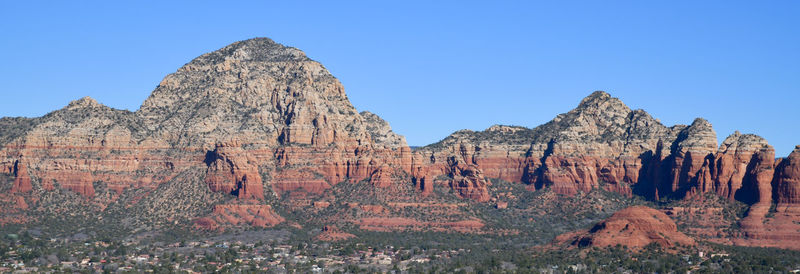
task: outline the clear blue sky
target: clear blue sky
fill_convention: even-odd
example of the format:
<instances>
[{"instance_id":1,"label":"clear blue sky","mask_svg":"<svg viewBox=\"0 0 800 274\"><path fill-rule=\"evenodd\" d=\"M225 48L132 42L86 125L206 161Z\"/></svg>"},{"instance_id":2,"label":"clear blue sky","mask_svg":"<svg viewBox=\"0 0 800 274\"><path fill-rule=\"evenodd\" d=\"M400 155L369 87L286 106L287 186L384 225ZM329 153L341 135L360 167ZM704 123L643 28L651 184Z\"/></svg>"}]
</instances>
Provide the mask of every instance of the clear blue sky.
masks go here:
<instances>
[{"instance_id":1,"label":"clear blue sky","mask_svg":"<svg viewBox=\"0 0 800 274\"><path fill-rule=\"evenodd\" d=\"M704 117L713 123L720 141L735 130L760 134L776 147L779 156L786 156L800 140L800 1L519 1L436 1L261 1L245 2L167 1L1 1L0 14L0 116L39 116L64 106L70 101L87 95L115 108L136 110L163 77L202 53L212 51L238 40L264 36L301 49L320 62L342 81L352 102L360 110L369 110L382 116L414 146L435 142L458 129L482 130L493 124L510 124L534 127L576 106L581 99L595 90L605 90L634 108L643 108L666 124L689 123L696 117Z\"/></svg>"}]
</instances>

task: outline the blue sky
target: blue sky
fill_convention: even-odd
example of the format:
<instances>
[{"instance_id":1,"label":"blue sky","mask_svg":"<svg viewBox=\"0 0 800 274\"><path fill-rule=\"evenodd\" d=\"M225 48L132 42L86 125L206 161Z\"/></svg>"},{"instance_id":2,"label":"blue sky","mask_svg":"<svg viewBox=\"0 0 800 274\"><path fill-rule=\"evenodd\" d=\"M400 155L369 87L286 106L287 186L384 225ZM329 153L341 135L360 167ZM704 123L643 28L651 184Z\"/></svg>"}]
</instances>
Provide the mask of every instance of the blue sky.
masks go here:
<instances>
[{"instance_id":1,"label":"blue sky","mask_svg":"<svg viewBox=\"0 0 800 274\"><path fill-rule=\"evenodd\" d=\"M115 108L136 110L163 77L202 53L213 51L235 41L255 37L269 37L280 43L302 49L312 58L321 62L344 83L349 97L358 110L369 110L382 116L414 146L435 142L458 129L482 130L496 123L533 127L575 107L581 99L595 90L605 90L634 108L643 108L667 125L691 123L695 117L704 117L714 125L720 141L735 130L762 135L785 157L800 141L800 34L800 1L481 1L363 1L227 1L223 2L189 1L77 1L49 3L42 1L1 1L0 14L0 116L39 116L64 106L70 101L87 95Z\"/></svg>"}]
</instances>

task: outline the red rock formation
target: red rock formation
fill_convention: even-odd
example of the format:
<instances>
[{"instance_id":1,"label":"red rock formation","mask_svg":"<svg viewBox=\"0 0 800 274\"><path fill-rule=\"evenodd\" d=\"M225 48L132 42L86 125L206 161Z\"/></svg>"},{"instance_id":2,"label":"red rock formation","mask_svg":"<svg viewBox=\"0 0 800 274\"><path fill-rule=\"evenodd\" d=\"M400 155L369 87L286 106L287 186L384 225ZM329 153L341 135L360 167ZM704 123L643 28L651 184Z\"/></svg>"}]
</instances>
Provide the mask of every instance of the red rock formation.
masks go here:
<instances>
[{"instance_id":1,"label":"red rock formation","mask_svg":"<svg viewBox=\"0 0 800 274\"><path fill-rule=\"evenodd\" d=\"M483 174L483 170L476 163L475 155L476 155L475 147L467 144L459 144L449 148L457 151L458 155L451 155L452 151L445 153L438 153L431 151L420 151L415 154L412 166L412 179L418 188L422 191L423 195L429 195L433 190L437 182L446 184L447 187L455 191L459 196L470 199L482 202L488 201L491 198L488 193L488 187L490 183ZM434 154L426 157L425 153L432 153ZM444 176L448 178L445 180L439 180ZM495 174L499 174L497 170L494 170Z\"/></svg>"},{"instance_id":2,"label":"red rock formation","mask_svg":"<svg viewBox=\"0 0 800 274\"><path fill-rule=\"evenodd\" d=\"M745 202L751 204L746 217L741 222L743 229L748 236L758 238L765 233L764 221L773 203L773 197L772 184L774 173L774 151L770 146L755 154L748 165L747 172L742 188L737 191L737 199Z\"/></svg>"},{"instance_id":3,"label":"red rock formation","mask_svg":"<svg viewBox=\"0 0 800 274\"><path fill-rule=\"evenodd\" d=\"M322 148L296 147L283 147L276 149L275 159L280 170L278 176L280 180L275 182L286 185L279 187L282 191L293 191L297 189L308 189L315 193L321 193L321 191L344 181L358 182L364 180L370 180L379 187L389 187L396 179L394 174L409 172L411 167L411 153L409 147L393 148L378 148L366 146L341 147L337 146L327 146Z\"/></svg>"},{"instance_id":4,"label":"red rock formation","mask_svg":"<svg viewBox=\"0 0 800 274\"><path fill-rule=\"evenodd\" d=\"M456 191L457 191L460 196L466 198L481 202L487 202L490 198L487 187L490 183L484 177L481 170L474 165L470 165L464 166L460 165L456 165L452 174L451 188Z\"/></svg>"},{"instance_id":5,"label":"red rock formation","mask_svg":"<svg viewBox=\"0 0 800 274\"><path fill-rule=\"evenodd\" d=\"M307 193L320 194L331 187L329 183L320 175L318 175L306 170L295 170L291 169L279 172L274 178L272 182L272 187L278 195L281 195L288 192L301 190L307 192Z\"/></svg>"},{"instance_id":6,"label":"red rock formation","mask_svg":"<svg viewBox=\"0 0 800 274\"><path fill-rule=\"evenodd\" d=\"M385 188L391 186L393 182L392 175L395 172L388 166L382 166L373 172L370 178L370 181L373 186L380 188Z\"/></svg>"},{"instance_id":7,"label":"red rock formation","mask_svg":"<svg viewBox=\"0 0 800 274\"><path fill-rule=\"evenodd\" d=\"M782 160L776 169L775 179L774 177L776 203L777 202L780 207L791 207L800 206L800 146L797 146L791 154L786 158Z\"/></svg>"},{"instance_id":8,"label":"red rock formation","mask_svg":"<svg viewBox=\"0 0 800 274\"><path fill-rule=\"evenodd\" d=\"M774 151L763 138L749 134L742 134L737 131L723 141L717 154L714 165L716 173L715 183L716 193L721 196L732 200L736 198L738 192L740 197L746 195L741 191L748 175L751 174L750 178L760 181L764 180L763 176L772 177L757 171L765 168L764 165L772 165L774 159L768 159L770 155L774 158ZM766 178L766 180L771 182L772 178ZM751 192L757 188L750 187ZM765 189L765 185L758 189ZM762 178L760 180L758 172ZM771 196L770 192L767 196Z\"/></svg>"},{"instance_id":9,"label":"red rock formation","mask_svg":"<svg viewBox=\"0 0 800 274\"><path fill-rule=\"evenodd\" d=\"M596 167L595 159L588 157L579 158L569 157L550 156L545 159L542 178L544 182L556 192L562 194L573 195L580 191L587 192L599 187L598 174Z\"/></svg>"},{"instance_id":10,"label":"red rock formation","mask_svg":"<svg viewBox=\"0 0 800 274\"><path fill-rule=\"evenodd\" d=\"M703 185L708 184L708 178L700 172L704 171L704 167L709 165L709 159L717 149L717 143L716 134L713 130L710 123L704 119L698 118L688 127L680 132L675 143L673 145L671 154L667 159L668 179L661 184L660 195L672 195L679 199L702 191Z\"/></svg>"},{"instance_id":11,"label":"red rock formation","mask_svg":"<svg viewBox=\"0 0 800 274\"><path fill-rule=\"evenodd\" d=\"M256 165L252 164L247 158L248 154L244 152L239 144L235 142L217 144L215 150L208 153L205 161L208 167L205 181L209 186L212 191L230 193L241 199L263 199L263 182Z\"/></svg>"},{"instance_id":12,"label":"red rock formation","mask_svg":"<svg viewBox=\"0 0 800 274\"><path fill-rule=\"evenodd\" d=\"M428 196L433 192L434 186L434 178L431 174L430 167L415 164L414 167L412 180L416 188L421 191L422 196Z\"/></svg>"},{"instance_id":13,"label":"red rock formation","mask_svg":"<svg viewBox=\"0 0 800 274\"><path fill-rule=\"evenodd\" d=\"M773 212L769 212L770 185L765 182L769 179L769 170L766 164L757 165L750 174L756 182L756 189L749 190L759 194L760 200L750 208L748 215L742 222L742 227L748 238L735 239L734 243L741 245L778 247L779 248L800 249L797 243L800 242L800 215L800 178L800 146L798 146L789 156L781 161L774 170L774 176L772 176L772 195L775 199L776 205ZM768 158L768 154L761 158ZM766 159L762 162L769 163Z\"/></svg>"},{"instance_id":14,"label":"red rock formation","mask_svg":"<svg viewBox=\"0 0 800 274\"><path fill-rule=\"evenodd\" d=\"M695 244L694 240L677 230L677 225L663 212L644 206L635 206L618 211L607 219L599 223L589 230L565 234L557 238L556 242L567 243L582 247L590 246L597 247L607 247L619 244L635 250L653 243L666 247L670 247L678 245L690 246Z\"/></svg>"},{"instance_id":15,"label":"red rock formation","mask_svg":"<svg viewBox=\"0 0 800 274\"><path fill-rule=\"evenodd\" d=\"M11 189L11 193L20 192L28 192L32 190L31 180L27 170L26 165L23 164L18 160L14 162L12 174L13 173L15 177L14 183Z\"/></svg>"}]
</instances>

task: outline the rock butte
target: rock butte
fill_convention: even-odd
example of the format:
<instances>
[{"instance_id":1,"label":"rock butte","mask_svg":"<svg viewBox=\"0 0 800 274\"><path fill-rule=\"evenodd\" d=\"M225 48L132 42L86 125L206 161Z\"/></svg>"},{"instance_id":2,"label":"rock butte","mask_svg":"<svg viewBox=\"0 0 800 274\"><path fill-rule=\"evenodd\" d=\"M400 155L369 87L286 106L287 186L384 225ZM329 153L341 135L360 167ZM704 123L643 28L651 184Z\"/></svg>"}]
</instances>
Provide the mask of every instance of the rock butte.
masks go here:
<instances>
[{"instance_id":1,"label":"rock butte","mask_svg":"<svg viewBox=\"0 0 800 274\"><path fill-rule=\"evenodd\" d=\"M597 224L588 230L565 234L557 237L555 243L565 243L581 247L591 246L596 247L607 247L619 244L634 249L640 249L650 244L656 244L666 247L670 247L678 245L687 246L695 245L695 241L677 230L677 225L665 214L657 210L643 206L634 206L619 211L607 219Z\"/></svg>"},{"instance_id":2,"label":"rock butte","mask_svg":"<svg viewBox=\"0 0 800 274\"><path fill-rule=\"evenodd\" d=\"M702 198L705 192L749 204L751 209L741 227L748 237L737 244L796 247L800 240L797 231L800 218L800 147L787 158L775 161L774 149L760 136L735 132L719 145L711 123L698 117L691 125L664 126L645 111L629 109L623 102L602 91L592 93L571 110L536 128L495 125L483 131L460 130L436 143L412 151L403 137L393 132L387 122L371 112L357 112L348 99L341 83L317 62L307 57L303 52L262 37L238 42L201 56L166 76L136 112L108 108L87 96L40 118L0 118L0 171L10 178L0 198L2 209L8 220L24 221L25 210L36 210L51 192L71 192L87 206L102 210L115 203L144 207L144 202L163 206L148 209L153 217L169 213L161 210L168 204L182 207L178 217L191 220L198 227L211 230L231 225L271 226L286 221L270 207L276 197L322 200L337 184L367 181L371 187L390 193L399 186L411 185L418 190L410 195L435 198L435 188L447 188L466 200L480 203L498 201L489 190L492 178L525 185L529 192L547 188L565 196L600 188L629 196L636 195L653 200ZM385 217L353 221L363 227L423 227L431 222ZM479 220L453 220L432 226L442 228L458 227L467 232L484 226ZM764 223L773 204L778 212ZM125 195L132 190L142 190L132 197ZM509 205L501 200L496 206L501 209ZM220 198L215 193L227 194L230 199Z\"/></svg>"}]
</instances>

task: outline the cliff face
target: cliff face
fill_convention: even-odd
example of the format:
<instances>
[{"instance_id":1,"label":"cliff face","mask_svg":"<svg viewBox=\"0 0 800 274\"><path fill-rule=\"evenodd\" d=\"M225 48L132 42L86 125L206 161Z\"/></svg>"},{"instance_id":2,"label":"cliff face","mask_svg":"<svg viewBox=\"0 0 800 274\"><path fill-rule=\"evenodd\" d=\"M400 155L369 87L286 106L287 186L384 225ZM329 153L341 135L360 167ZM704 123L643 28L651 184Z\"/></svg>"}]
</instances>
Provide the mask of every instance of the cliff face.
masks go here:
<instances>
[{"instance_id":1,"label":"cliff face","mask_svg":"<svg viewBox=\"0 0 800 274\"><path fill-rule=\"evenodd\" d=\"M794 149L794 150L787 158L783 159L777 167L774 183L776 190L775 195L777 202L780 207L795 207L800 205L800 145Z\"/></svg>"},{"instance_id":2,"label":"cliff face","mask_svg":"<svg viewBox=\"0 0 800 274\"><path fill-rule=\"evenodd\" d=\"M748 238L735 242L739 244L797 249L797 244L800 240L800 199L800 176L800 145L786 158L782 159L776 166L774 170L763 166L754 168L755 172L751 172L747 175L752 176L759 198L758 202L749 209L748 215L742 222L742 227ZM768 208L774 204L774 208ZM774 174L774 176L766 176Z\"/></svg>"},{"instance_id":3,"label":"cliff face","mask_svg":"<svg viewBox=\"0 0 800 274\"><path fill-rule=\"evenodd\" d=\"M774 163L774 149L762 138L755 135L736 132L724 140L720 147L714 164L716 193L722 197L733 199L739 198L753 203L765 198L771 199L771 193L761 194L760 191L767 191L767 188L771 188L771 174L762 174L760 179L758 170L765 169L772 170Z\"/></svg>"}]
</instances>

